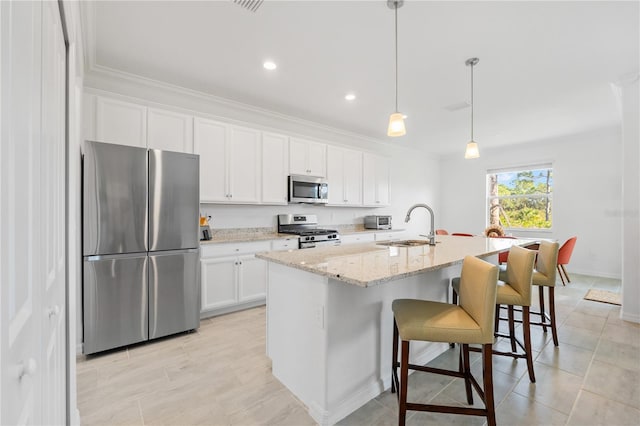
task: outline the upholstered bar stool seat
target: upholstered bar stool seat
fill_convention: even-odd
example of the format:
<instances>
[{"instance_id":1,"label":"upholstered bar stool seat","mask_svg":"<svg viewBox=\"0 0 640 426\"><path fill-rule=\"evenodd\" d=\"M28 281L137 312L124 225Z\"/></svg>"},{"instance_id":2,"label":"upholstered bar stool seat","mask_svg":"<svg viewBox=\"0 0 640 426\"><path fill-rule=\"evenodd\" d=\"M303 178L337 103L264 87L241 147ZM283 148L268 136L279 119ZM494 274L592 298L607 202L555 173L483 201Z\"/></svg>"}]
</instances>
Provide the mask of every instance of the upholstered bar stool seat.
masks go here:
<instances>
[{"instance_id":1,"label":"upholstered bar stool seat","mask_svg":"<svg viewBox=\"0 0 640 426\"><path fill-rule=\"evenodd\" d=\"M392 371L392 393L398 391L399 409L399 424L404 426L407 410L424 411L481 416L486 416L488 425L495 425L495 412L493 392L492 363L492 346L494 330L495 301L497 288L498 267L468 255L464 260L462 268L460 292L460 306L439 302L410 299L399 299L394 301L392 305L394 316ZM472 385L485 404L485 408L479 408L448 406L407 402L408 376L409 369L461 378L465 379L465 387L468 404L473 404ZM409 346L411 340L452 343L461 343L461 360L458 371L440 369L426 366L409 364ZM471 374L469 358L469 344L482 344L483 362L483 388ZM400 339L402 344L401 359L398 363L398 347ZM400 366L400 379L397 371Z\"/></svg>"}]
</instances>

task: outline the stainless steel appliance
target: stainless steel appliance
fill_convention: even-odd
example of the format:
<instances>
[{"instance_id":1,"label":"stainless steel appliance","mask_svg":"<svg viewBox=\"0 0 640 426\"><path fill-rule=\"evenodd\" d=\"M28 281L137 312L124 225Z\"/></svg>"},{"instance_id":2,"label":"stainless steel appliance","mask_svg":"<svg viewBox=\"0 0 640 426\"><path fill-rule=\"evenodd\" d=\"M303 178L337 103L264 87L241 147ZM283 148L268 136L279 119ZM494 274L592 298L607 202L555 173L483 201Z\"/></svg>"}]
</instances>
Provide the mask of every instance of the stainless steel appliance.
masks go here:
<instances>
[{"instance_id":1,"label":"stainless steel appliance","mask_svg":"<svg viewBox=\"0 0 640 426\"><path fill-rule=\"evenodd\" d=\"M392 229L392 217L388 215L373 215L369 216L365 216L364 223L364 227L367 229L377 229L381 230Z\"/></svg>"},{"instance_id":2,"label":"stainless steel appliance","mask_svg":"<svg viewBox=\"0 0 640 426\"><path fill-rule=\"evenodd\" d=\"M301 249L329 245L340 245L340 236L337 230L321 229L317 227L317 215L302 215L282 214L278 216L278 233L285 233L299 235L299 248Z\"/></svg>"},{"instance_id":3,"label":"stainless steel appliance","mask_svg":"<svg viewBox=\"0 0 640 426\"><path fill-rule=\"evenodd\" d=\"M84 354L89 354L197 328L199 324L200 299L198 223L199 215L199 156L87 141L84 146L83 165L83 309Z\"/></svg>"},{"instance_id":4,"label":"stainless steel appliance","mask_svg":"<svg viewBox=\"0 0 640 426\"><path fill-rule=\"evenodd\" d=\"M289 175L289 182L288 201L292 203L306 203L319 204L328 203L328 183L324 178L296 175Z\"/></svg>"}]
</instances>

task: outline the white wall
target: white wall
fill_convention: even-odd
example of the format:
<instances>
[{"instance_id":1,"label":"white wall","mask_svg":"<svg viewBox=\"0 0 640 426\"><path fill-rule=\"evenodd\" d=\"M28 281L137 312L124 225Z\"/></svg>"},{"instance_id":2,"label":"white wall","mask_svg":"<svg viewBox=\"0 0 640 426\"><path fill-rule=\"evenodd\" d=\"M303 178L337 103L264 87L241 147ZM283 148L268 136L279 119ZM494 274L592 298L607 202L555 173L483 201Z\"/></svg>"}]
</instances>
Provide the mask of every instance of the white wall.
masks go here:
<instances>
[{"instance_id":1,"label":"white wall","mask_svg":"<svg viewBox=\"0 0 640 426\"><path fill-rule=\"evenodd\" d=\"M639 76L637 72L628 76L618 83L618 89L622 118L623 150L623 180L622 185L623 191L622 230L624 262L622 276L622 289L623 301L621 313L622 318L629 321L640 322L640 163L640 132L639 127L640 105L640 87Z\"/></svg>"},{"instance_id":2,"label":"white wall","mask_svg":"<svg viewBox=\"0 0 640 426\"><path fill-rule=\"evenodd\" d=\"M464 160L463 155L464 143L459 155L444 158L440 165L442 172L441 200L442 212L442 227L452 232L482 233L487 224L486 189L486 171L490 169L551 162L553 166L554 179L553 210L553 227L550 232L526 233L515 233L524 237L554 238L562 243L575 234L578 238L568 271L599 276L620 278L622 269L622 236L621 231L622 185L622 149L620 128L607 128L497 149L484 149L480 140L481 158L474 160Z\"/></svg>"}]
</instances>

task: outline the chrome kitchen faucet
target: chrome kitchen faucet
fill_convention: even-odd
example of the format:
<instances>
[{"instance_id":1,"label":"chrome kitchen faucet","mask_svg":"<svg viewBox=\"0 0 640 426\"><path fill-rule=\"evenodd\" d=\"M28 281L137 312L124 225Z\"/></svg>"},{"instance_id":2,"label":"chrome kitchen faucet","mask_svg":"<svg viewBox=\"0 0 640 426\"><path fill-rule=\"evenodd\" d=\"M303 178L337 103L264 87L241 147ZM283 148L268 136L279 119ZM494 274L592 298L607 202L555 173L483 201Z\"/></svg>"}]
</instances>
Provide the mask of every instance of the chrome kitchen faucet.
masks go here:
<instances>
[{"instance_id":1,"label":"chrome kitchen faucet","mask_svg":"<svg viewBox=\"0 0 640 426\"><path fill-rule=\"evenodd\" d=\"M405 218L405 223L409 222L412 211L417 208L420 207L427 209L430 214L430 227L431 227L429 235L425 236L429 239L429 245L434 245L436 244L435 240L434 213L432 209L428 205L424 204L414 204L408 211Z\"/></svg>"}]
</instances>

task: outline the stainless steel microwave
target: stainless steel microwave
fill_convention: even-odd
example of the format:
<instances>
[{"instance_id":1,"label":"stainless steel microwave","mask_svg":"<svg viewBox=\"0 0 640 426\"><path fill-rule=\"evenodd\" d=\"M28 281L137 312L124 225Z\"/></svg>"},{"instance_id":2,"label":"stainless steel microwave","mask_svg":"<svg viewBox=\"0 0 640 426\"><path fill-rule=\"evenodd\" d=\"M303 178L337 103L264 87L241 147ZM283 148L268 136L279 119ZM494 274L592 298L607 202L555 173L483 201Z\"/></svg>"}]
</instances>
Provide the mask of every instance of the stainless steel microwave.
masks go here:
<instances>
[{"instance_id":1,"label":"stainless steel microwave","mask_svg":"<svg viewBox=\"0 0 640 426\"><path fill-rule=\"evenodd\" d=\"M288 201L292 203L305 203L322 204L328 202L328 182L323 178L298 175L289 175L289 182Z\"/></svg>"}]
</instances>

